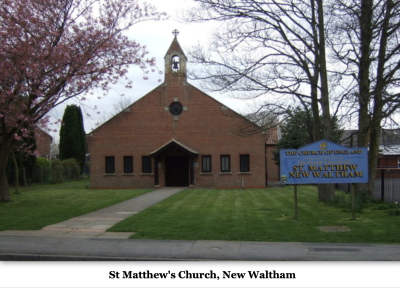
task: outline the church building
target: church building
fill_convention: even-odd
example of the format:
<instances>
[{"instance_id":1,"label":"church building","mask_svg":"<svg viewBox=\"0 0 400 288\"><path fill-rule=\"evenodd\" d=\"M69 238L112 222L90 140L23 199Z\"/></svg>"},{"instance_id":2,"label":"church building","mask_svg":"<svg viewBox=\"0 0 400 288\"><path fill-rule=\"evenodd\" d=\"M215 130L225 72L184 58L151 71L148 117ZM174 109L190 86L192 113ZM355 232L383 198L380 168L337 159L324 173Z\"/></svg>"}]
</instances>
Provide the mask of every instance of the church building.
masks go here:
<instances>
[{"instance_id":1,"label":"church building","mask_svg":"<svg viewBox=\"0 0 400 288\"><path fill-rule=\"evenodd\" d=\"M272 159L272 152L275 148L276 130L272 129L265 133L256 125L187 82L187 59L175 35L165 57L165 79L163 83L102 125L88 135L88 150L91 160L91 171L90 176L91 188L136 188L173 187L189 187L200 188L204 187L227 188L265 188L269 181L278 181L278 167ZM260 133L245 133L250 129Z\"/></svg>"}]
</instances>

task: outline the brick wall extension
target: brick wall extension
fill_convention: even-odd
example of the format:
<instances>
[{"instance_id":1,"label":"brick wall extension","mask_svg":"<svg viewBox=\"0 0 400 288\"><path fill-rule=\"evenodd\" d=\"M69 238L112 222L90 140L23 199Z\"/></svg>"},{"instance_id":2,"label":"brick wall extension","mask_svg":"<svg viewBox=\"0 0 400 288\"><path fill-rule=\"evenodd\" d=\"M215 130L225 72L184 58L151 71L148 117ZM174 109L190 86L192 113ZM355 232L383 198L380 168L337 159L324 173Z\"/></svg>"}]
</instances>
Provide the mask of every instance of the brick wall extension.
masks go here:
<instances>
[{"instance_id":1,"label":"brick wall extension","mask_svg":"<svg viewBox=\"0 0 400 288\"><path fill-rule=\"evenodd\" d=\"M38 155L45 158L50 159L51 149L52 137L47 133L37 126L35 129L35 133L37 134L36 139L36 150Z\"/></svg>"}]
</instances>

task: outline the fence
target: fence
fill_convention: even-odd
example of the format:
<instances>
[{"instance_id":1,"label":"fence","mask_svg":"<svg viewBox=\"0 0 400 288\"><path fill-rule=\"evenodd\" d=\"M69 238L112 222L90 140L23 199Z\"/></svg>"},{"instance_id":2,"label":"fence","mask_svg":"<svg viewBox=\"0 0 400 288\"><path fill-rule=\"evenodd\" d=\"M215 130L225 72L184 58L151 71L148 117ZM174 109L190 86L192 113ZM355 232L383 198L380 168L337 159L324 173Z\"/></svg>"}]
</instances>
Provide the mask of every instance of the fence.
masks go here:
<instances>
[{"instance_id":1,"label":"fence","mask_svg":"<svg viewBox=\"0 0 400 288\"><path fill-rule=\"evenodd\" d=\"M377 178L379 179L375 179L374 188L374 193L373 197L377 199L382 199L382 197L385 202L400 202L400 178L383 178L385 179ZM350 184L336 184L336 188L343 191L348 192L350 192ZM383 195L382 192L382 187L383 189ZM384 181L384 183L381 182Z\"/></svg>"},{"instance_id":2,"label":"fence","mask_svg":"<svg viewBox=\"0 0 400 288\"><path fill-rule=\"evenodd\" d=\"M29 182L36 183L57 183L65 181L69 181L77 179L81 176L80 173L80 168L81 167L77 166L53 165L45 167L41 166L35 166L33 170L33 175ZM90 170L89 165L85 165L84 169L83 174L88 175Z\"/></svg>"}]
</instances>

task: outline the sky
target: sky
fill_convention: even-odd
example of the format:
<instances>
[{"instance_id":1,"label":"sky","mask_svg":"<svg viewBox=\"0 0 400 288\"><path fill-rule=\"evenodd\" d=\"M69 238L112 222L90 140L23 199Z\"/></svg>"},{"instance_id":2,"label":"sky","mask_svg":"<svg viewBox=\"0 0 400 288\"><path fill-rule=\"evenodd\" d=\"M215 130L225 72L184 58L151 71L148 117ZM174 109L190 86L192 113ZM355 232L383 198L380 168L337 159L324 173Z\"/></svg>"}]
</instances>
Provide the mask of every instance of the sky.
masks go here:
<instances>
[{"instance_id":1,"label":"sky","mask_svg":"<svg viewBox=\"0 0 400 288\"><path fill-rule=\"evenodd\" d=\"M157 68L162 71L164 70L164 57L174 37L172 33L176 28L179 31L178 40L184 52L188 51L191 47L199 43L206 45L209 38L214 29L217 29L219 24L215 23L182 23L178 18L180 11L196 5L193 0L147 0L147 3L154 5L161 12L166 12L169 16L169 20L159 21L151 21L140 23L131 28L128 34L130 38L135 40L142 45L146 45L150 53L149 57L155 57ZM57 107L50 112L53 119L62 119L65 108L68 105L75 104L81 106L84 118L85 133L89 133L95 129L103 114L110 114L113 109L113 103L119 102L121 97L127 98L131 103L136 101L161 84L158 73L151 73L148 80L144 80L142 71L135 67L130 69L128 77L133 81L133 89L126 89L123 84L114 86L108 95L100 100L94 97L84 102L77 102L77 100L72 100L64 104ZM245 104L243 100L235 99L225 94L215 93L210 93L204 91L228 107L239 112L244 111ZM53 137L55 143L59 142L59 135L60 125L51 125L49 134ZM188 80L191 84L199 88L201 87L198 82ZM161 75L161 80L164 81L164 75ZM97 106L97 111L92 108ZM187 67L190 69L190 62Z\"/></svg>"},{"instance_id":2,"label":"sky","mask_svg":"<svg viewBox=\"0 0 400 288\"><path fill-rule=\"evenodd\" d=\"M150 53L149 57L155 57L157 68L162 71L164 68L164 56L174 37L172 32L175 28L179 31L178 40L185 53L192 47L199 43L206 47L212 33L219 27L220 23L184 23L180 21L178 16L181 11L197 5L193 0L147 0L147 2L155 6L158 11L167 13L170 19L162 21L151 21L140 23L132 27L128 34L130 38L135 40L142 45L146 45ZM80 105L83 111L84 117L85 132L89 133L97 127L99 122L104 121L105 115L110 115L113 110L113 104L121 100L122 97L131 103L136 101L161 84L157 73L150 74L149 80L144 80L142 71L138 67L134 67L129 70L128 78L133 80L133 89L126 89L123 84L114 86L107 96L99 100L95 97L87 101L81 103L76 100L72 100L57 107L50 112L53 120L62 119L63 114L66 106L72 104ZM243 100L235 99L226 94L212 93L202 90L228 107L240 113L248 112L252 104ZM60 124L49 126L49 133L54 139L53 143L58 143L59 137ZM353 123L347 123L345 129L355 129L356 121ZM189 81L191 84L201 89L200 84L196 81ZM396 120L400 123L400 116L396 115ZM161 80L164 81L164 75L161 75ZM188 69L190 69L190 63L188 63ZM97 106L97 110L92 109Z\"/></svg>"}]
</instances>

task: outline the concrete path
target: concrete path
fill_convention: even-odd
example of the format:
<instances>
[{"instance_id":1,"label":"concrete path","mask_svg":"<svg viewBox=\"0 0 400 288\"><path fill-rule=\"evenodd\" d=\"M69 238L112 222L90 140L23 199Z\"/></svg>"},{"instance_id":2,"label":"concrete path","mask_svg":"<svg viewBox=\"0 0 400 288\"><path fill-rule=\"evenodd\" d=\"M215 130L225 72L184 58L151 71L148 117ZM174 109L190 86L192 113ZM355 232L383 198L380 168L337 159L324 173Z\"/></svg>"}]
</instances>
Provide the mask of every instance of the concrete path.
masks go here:
<instances>
[{"instance_id":1,"label":"concrete path","mask_svg":"<svg viewBox=\"0 0 400 288\"><path fill-rule=\"evenodd\" d=\"M185 189L183 188L163 188L139 196L99 210L55 224L42 228L42 230L12 230L0 231L0 236L36 236L41 237L45 236L50 237L67 237L90 238L109 238L126 239L135 233L129 232L107 232L105 231L124 219L150 207Z\"/></svg>"}]
</instances>

